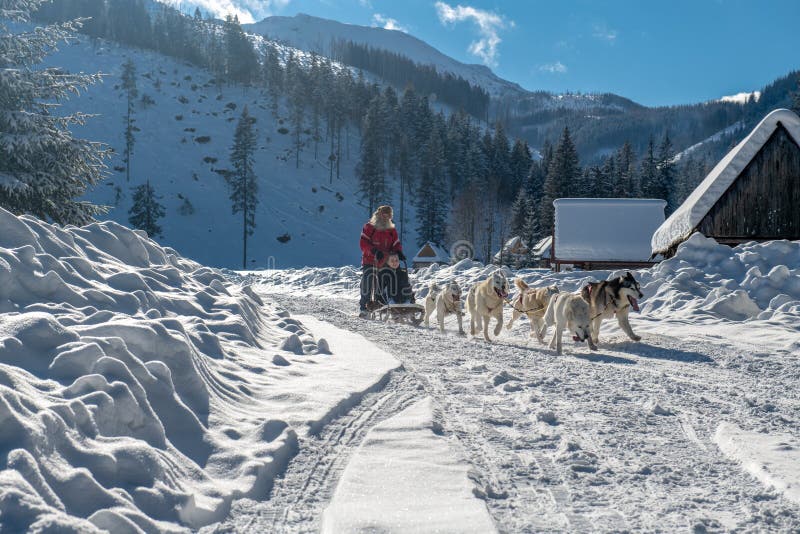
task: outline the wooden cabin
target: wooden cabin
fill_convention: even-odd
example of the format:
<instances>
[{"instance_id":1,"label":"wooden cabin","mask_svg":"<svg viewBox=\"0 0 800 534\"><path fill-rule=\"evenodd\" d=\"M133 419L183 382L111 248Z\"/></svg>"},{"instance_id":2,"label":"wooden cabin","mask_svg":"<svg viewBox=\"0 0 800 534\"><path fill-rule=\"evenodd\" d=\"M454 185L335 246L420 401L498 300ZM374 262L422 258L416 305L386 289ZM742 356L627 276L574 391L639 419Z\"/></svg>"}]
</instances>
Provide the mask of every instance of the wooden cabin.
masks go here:
<instances>
[{"instance_id":1,"label":"wooden cabin","mask_svg":"<svg viewBox=\"0 0 800 534\"><path fill-rule=\"evenodd\" d=\"M734 246L744 242L783 239L800 240L800 117L790 110L780 109L768 114L751 133L724 157L672 215L654 232L651 244L652 253L672 257L679 245L695 232L699 232L722 243Z\"/></svg>"},{"instance_id":2,"label":"wooden cabin","mask_svg":"<svg viewBox=\"0 0 800 534\"><path fill-rule=\"evenodd\" d=\"M656 199L608 198L565 198L554 200L555 211L553 237L550 251L552 267L559 272L564 265L586 270L601 269L641 268L652 265L650 245L653 233L664 221L665 200Z\"/></svg>"},{"instance_id":3,"label":"wooden cabin","mask_svg":"<svg viewBox=\"0 0 800 534\"><path fill-rule=\"evenodd\" d=\"M423 246L413 258L412 261L412 267L416 269L429 266L435 264L448 264L450 260L449 254L442 248L430 242L426 242Z\"/></svg>"},{"instance_id":4,"label":"wooden cabin","mask_svg":"<svg viewBox=\"0 0 800 534\"><path fill-rule=\"evenodd\" d=\"M508 239L502 248L493 257L495 263L513 264L524 260L528 253L528 248L522 238L518 236Z\"/></svg>"}]
</instances>

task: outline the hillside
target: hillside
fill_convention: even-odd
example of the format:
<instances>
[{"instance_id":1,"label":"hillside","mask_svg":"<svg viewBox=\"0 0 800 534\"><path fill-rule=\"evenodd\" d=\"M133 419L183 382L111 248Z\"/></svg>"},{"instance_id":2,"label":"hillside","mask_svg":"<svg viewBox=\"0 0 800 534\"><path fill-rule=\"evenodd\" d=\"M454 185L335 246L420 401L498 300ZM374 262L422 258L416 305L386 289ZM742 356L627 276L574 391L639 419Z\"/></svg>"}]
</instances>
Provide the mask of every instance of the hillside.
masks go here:
<instances>
[{"instance_id":1,"label":"hillside","mask_svg":"<svg viewBox=\"0 0 800 534\"><path fill-rule=\"evenodd\" d=\"M241 268L242 246L241 215L232 215L227 184L218 170L229 169L229 152L236 123L245 104L257 121L258 143L255 169L260 181L260 202L257 209L255 234L248 240L249 268L283 267L301 265L339 265L359 262L357 239L368 210L358 201L353 171L359 148L359 138L352 129L345 145L350 147L341 163L341 180L329 181L329 169L322 155L315 161L312 146L305 146L297 169L295 160L284 118L274 119L267 107L267 99L256 89L227 84L218 89L209 73L153 52L132 49L102 40L95 46L83 35L77 42L48 57L47 63L71 71L102 72L107 75L105 82L64 103L64 112L79 110L96 115L76 132L78 136L107 143L116 151L109 162L109 178L88 195L91 201L112 206L107 218L127 225L132 189L149 178L167 211L161 223L164 236L156 240L205 265ZM135 118L137 128L130 183L126 182L123 159L124 95L119 86L122 64L129 57L136 63L139 96L148 95L155 102L147 107L137 102ZM179 213L185 198L192 205L193 214ZM285 244L276 238L287 235L291 238ZM281 105L278 117L286 117L285 108ZM405 234L409 244L414 235Z\"/></svg>"}]
</instances>

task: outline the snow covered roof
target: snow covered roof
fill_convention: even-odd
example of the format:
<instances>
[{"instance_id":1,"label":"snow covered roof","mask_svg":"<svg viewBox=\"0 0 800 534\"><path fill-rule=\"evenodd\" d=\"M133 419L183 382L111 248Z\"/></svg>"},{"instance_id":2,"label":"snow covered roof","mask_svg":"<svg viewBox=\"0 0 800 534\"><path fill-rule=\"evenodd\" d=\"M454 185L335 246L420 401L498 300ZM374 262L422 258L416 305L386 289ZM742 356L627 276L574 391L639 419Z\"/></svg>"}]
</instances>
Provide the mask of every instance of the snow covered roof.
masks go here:
<instances>
[{"instance_id":1,"label":"snow covered roof","mask_svg":"<svg viewBox=\"0 0 800 534\"><path fill-rule=\"evenodd\" d=\"M527 246L520 236L515 236L506 241L506 242L500 251L498 251L494 256L494 260L499 261L502 254L522 254L527 253Z\"/></svg>"},{"instance_id":2,"label":"snow covered roof","mask_svg":"<svg viewBox=\"0 0 800 534\"><path fill-rule=\"evenodd\" d=\"M551 248L552 242L552 236L547 236L538 241L533 247L533 256L541 258L544 257L550 257Z\"/></svg>"},{"instance_id":3,"label":"snow covered roof","mask_svg":"<svg viewBox=\"0 0 800 534\"><path fill-rule=\"evenodd\" d=\"M792 111L785 109L778 109L768 114L754 129L750 134L735 147L714 167L700 184L687 198L684 202L653 234L651 242L651 249L653 253L663 252L676 243L686 239L764 145L777 128L781 124L793 139L800 145L800 117Z\"/></svg>"},{"instance_id":4,"label":"snow covered roof","mask_svg":"<svg viewBox=\"0 0 800 534\"><path fill-rule=\"evenodd\" d=\"M555 238L554 255L557 260L628 261L648 261L651 255L650 242L653 232L664 220L665 201L658 199L634 199L622 198L584 199L566 198L555 200Z\"/></svg>"},{"instance_id":5,"label":"snow covered roof","mask_svg":"<svg viewBox=\"0 0 800 534\"><path fill-rule=\"evenodd\" d=\"M416 256L412 259L412 263L431 263L435 262L442 263L448 263L450 259L449 253L442 248L430 242L426 242L418 252Z\"/></svg>"}]
</instances>

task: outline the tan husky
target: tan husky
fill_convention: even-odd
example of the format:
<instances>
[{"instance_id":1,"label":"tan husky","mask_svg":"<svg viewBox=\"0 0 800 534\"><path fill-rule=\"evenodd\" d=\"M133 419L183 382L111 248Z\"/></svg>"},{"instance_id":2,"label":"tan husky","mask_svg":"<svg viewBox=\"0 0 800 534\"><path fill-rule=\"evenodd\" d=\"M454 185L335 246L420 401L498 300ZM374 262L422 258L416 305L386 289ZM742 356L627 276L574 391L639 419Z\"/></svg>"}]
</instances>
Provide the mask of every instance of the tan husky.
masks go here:
<instances>
[{"instance_id":1,"label":"tan husky","mask_svg":"<svg viewBox=\"0 0 800 534\"><path fill-rule=\"evenodd\" d=\"M483 329L485 341L491 341L488 334L490 318L494 317L497 322L494 331L495 338L500 334L503 324L503 304L508 295L509 286L506 278L502 271L495 271L489 278L474 285L470 289L467 296L467 306L470 313L470 333L475 337L477 330Z\"/></svg>"},{"instance_id":2,"label":"tan husky","mask_svg":"<svg viewBox=\"0 0 800 534\"><path fill-rule=\"evenodd\" d=\"M512 317L506 326L507 329L511 329L514 322L522 315L527 315L531 327L530 337L536 336L540 343L545 343L544 336L547 326L544 320L545 311L549 302L551 296L559 292L559 289L554 285L546 287L536 288L530 288L521 278L515 278L515 284L519 290L518 295L511 301L512 311Z\"/></svg>"}]
</instances>

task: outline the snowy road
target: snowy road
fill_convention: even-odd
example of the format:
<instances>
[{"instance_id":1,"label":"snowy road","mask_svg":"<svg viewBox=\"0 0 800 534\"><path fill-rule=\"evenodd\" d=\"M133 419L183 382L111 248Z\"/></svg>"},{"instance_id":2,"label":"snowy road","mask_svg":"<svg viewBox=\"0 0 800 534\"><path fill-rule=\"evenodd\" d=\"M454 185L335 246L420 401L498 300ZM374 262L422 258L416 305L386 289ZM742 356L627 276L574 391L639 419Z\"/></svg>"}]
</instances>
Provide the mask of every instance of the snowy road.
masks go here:
<instances>
[{"instance_id":1,"label":"snowy road","mask_svg":"<svg viewBox=\"0 0 800 534\"><path fill-rule=\"evenodd\" d=\"M352 316L353 301L304 298L301 303L279 295L269 296L292 313L308 314L361 334L399 359L406 370L397 372L382 391L372 395L326 431L291 464L285 478L277 482L273 498L265 503L243 502L220 531L244 526L272 530L315 530L344 463L369 426L397 412L416 398L430 395L441 408L443 432L472 464L477 494L484 499L500 532L562 531L751 530L797 531L800 526L799 507L774 490L767 488L721 452L712 439L722 421L747 430L798 435L800 362L786 351L763 352L734 338L698 331L688 340L670 336L670 325L634 317L634 328L644 335L641 343L630 342L609 325L603 325L600 350L591 354L585 346L569 345L562 357L531 340L526 347L527 325L519 321L512 332L504 331L495 344L456 336L453 323L445 334L423 328L367 322ZM675 330L685 334L687 326Z\"/></svg>"}]
</instances>

